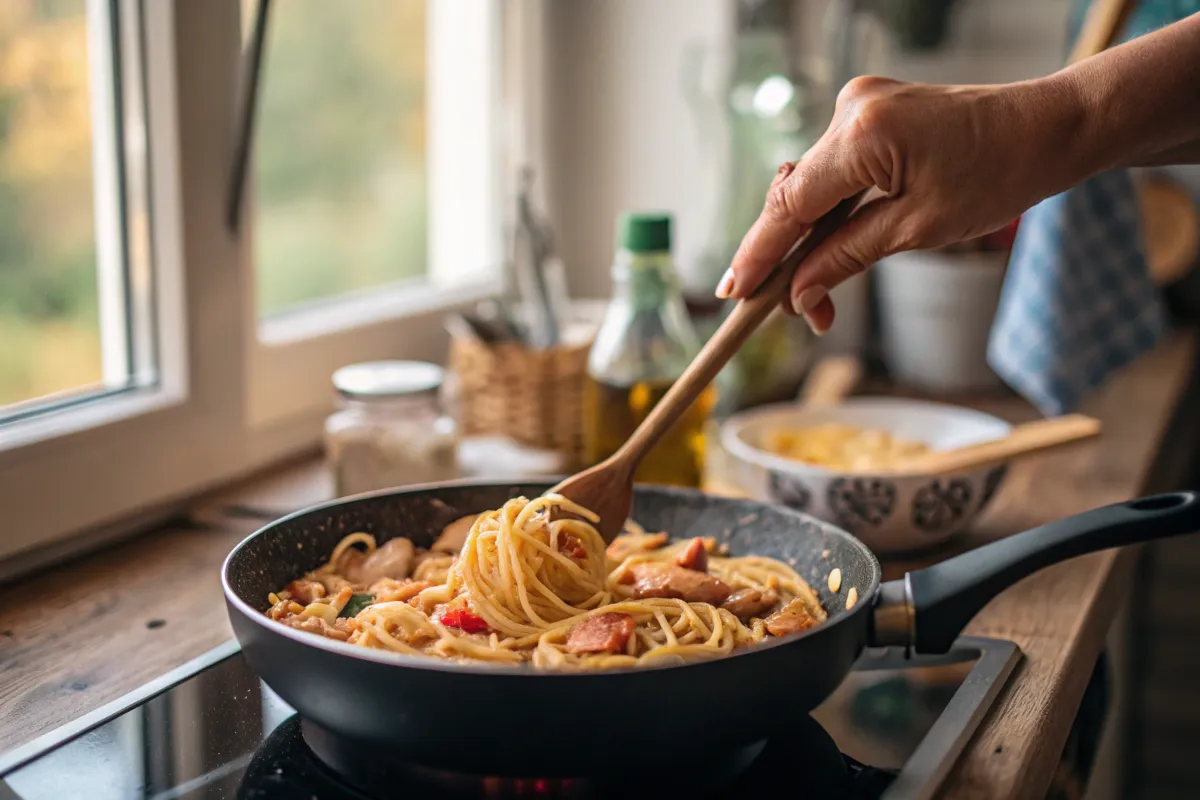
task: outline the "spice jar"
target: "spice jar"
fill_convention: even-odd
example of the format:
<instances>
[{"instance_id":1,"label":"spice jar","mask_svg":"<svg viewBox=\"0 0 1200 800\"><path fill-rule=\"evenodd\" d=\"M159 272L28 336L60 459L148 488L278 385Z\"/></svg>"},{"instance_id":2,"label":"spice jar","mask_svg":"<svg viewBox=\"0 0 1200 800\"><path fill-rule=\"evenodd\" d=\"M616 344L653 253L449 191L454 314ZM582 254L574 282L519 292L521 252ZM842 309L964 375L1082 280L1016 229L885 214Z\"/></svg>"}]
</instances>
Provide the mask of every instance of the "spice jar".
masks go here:
<instances>
[{"instance_id":1,"label":"spice jar","mask_svg":"<svg viewBox=\"0 0 1200 800\"><path fill-rule=\"evenodd\" d=\"M436 365L420 362L382 361L352 365L336 370L332 380L339 397L339 409L327 419L325 429L326 454L334 476L336 492L340 496L410 484L455 479L459 473L457 452L458 436L455 421L444 412L439 396L445 372Z\"/></svg>"}]
</instances>

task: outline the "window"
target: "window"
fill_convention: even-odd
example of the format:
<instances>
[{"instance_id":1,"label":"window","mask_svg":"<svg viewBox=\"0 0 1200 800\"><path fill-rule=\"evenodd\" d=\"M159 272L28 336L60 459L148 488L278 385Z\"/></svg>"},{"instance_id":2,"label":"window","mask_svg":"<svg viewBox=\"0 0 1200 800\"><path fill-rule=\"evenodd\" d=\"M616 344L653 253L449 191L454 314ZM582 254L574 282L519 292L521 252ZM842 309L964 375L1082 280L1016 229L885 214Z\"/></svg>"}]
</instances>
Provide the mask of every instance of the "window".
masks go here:
<instances>
[{"instance_id":1,"label":"window","mask_svg":"<svg viewBox=\"0 0 1200 800\"><path fill-rule=\"evenodd\" d=\"M286 0L272 10L261 85L254 168L254 253L258 314L264 319L351 293L425 277L427 270L427 183L426 160L427 22L425 0L351 0L337 4L322 0ZM257 3L244 0L243 8L252 10Z\"/></svg>"},{"instance_id":2,"label":"window","mask_svg":"<svg viewBox=\"0 0 1200 800\"><path fill-rule=\"evenodd\" d=\"M446 345L440 318L449 303L477 300L499 288L503 255L501 83L501 2L494 0L345 0L335 5L319 0L277 0L270 10L256 135L248 258L253 264L257 335L247 374L247 416L256 428L329 409L329 376L336 367L358 360L401 357L443 359ZM258 0L243 0L245 14Z\"/></svg>"},{"instance_id":3,"label":"window","mask_svg":"<svg viewBox=\"0 0 1200 800\"><path fill-rule=\"evenodd\" d=\"M145 135L138 50L120 46L134 31L117 3L74 0L5 3L0 13L0 343L0 420L32 416L102 394L151 385L155 380L155 347L150 323L153 287L147 239Z\"/></svg>"},{"instance_id":4,"label":"window","mask_svg":"<svg viewBox=\"0 0 1200 800\"><path fill-rule=\"evenodd\" d=\"M249 185L239 232L227 222L245 18L255 9L239 0L24 0L0 3L0 509L0 577L160 515L188 496L296 454L315 451L332 399L328 376L344 363L385 357L436 360L445 355L444 312L496 291L502 248L501 43L510 37L498 0L274 0L270 14Z\"/></svg>"}]
</instances>

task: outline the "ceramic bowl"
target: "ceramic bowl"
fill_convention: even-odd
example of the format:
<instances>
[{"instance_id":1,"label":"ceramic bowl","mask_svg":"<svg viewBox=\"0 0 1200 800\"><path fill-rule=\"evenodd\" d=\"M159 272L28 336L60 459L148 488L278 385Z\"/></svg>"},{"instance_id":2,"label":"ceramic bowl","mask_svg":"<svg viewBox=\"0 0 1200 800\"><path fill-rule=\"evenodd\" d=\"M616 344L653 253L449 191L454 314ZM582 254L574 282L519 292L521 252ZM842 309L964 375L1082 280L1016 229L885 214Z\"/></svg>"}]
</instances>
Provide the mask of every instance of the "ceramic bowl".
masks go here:
<instances>
[{"instance_id":1,"label":"ceramic bowl","mask_svg":"<svg viewBox=\"0 0 1200 800\"><path fill-rule=\"evenodd\" d=\"M935 449L947 449L1004 437L1012 426L997 417L961 407L911 399L862 397L849 399L839 405L807 408L793 405L769 406L732 417L722 425L721 437L729 480L748 496L801 510L853 533L879 554L919 550L938 544L964 530L997 493L1008 465L985 467L948 476L881 471L877 473L844 473L778 456L762 448L766 437L771 430L803 428L832 423L885 431L901 438L925 443Z\"/></svg>"}]
</instances>

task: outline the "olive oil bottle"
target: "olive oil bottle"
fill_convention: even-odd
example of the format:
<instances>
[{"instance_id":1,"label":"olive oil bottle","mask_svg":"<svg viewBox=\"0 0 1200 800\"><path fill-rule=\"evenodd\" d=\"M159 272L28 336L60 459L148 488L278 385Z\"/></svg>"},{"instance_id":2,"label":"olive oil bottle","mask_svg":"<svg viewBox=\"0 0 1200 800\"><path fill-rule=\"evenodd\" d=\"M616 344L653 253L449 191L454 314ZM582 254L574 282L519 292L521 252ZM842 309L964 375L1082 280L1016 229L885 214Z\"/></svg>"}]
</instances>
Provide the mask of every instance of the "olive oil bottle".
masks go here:
<instances>
[{"instance_id":1,"label":"olive oil bottle","mask_svg":"<svg viewBox=\"0 0 1200 800\"><path fill-rule=\"evenodd\" d=\"M626 214L618 221L617 250L613 266L614 294L589 356L584 408L585 454L590 464L598 463L618 450L698 353L698 339L688 317L671 254L671 218L666 214ZM710 385L643 459L634 478L639 482L699 487L702 478L706 425L715 407L716 389Z\"/></svg>"}]
</instances>

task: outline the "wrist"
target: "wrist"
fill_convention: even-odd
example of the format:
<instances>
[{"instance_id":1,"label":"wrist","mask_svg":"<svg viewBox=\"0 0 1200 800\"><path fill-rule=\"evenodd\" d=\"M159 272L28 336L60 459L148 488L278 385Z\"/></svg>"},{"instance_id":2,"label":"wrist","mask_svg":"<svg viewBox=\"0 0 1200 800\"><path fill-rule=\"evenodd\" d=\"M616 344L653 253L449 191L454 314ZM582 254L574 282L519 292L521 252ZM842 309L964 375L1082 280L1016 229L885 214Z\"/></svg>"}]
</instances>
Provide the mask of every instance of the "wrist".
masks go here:
<instances>
[{"instance_id":1,"label":"wrist","mask_svg":"<svg viewBox=\"0 0 1200 800\"><path fill-rule=\"evenodd\" d=\"M1098 135L1099 115L1094 101L1070 75L1058 73L1047 77L1014 85L1018 117L1025 130L1033 132L1027 142L1030 161L1040 178L1040 199L1060 193L1112 166L1106 158L1104 137Z\"/></svg>"}]
</instances>

